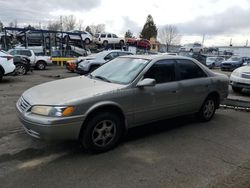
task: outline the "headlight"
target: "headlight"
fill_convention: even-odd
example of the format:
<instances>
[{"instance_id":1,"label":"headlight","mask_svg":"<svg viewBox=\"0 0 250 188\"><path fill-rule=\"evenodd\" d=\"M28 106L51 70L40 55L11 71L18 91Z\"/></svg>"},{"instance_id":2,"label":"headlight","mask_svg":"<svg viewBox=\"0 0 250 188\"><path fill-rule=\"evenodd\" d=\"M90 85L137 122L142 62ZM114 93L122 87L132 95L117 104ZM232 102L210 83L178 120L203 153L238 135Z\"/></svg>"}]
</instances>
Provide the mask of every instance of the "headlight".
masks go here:
<instances>
[{"instance_id":1,"label":"headlight","mask_svg":"<svg viewBox=\"0 0 250 188\"><path fill-rule=\"evenodd\" d=\"M47 116L56 117L62 117L69 116L73 113L74 109L74 107L70 106L59 107L49 106L34 106L31 108L31 112L35 114Z\"/></svg>"}]
</instances>

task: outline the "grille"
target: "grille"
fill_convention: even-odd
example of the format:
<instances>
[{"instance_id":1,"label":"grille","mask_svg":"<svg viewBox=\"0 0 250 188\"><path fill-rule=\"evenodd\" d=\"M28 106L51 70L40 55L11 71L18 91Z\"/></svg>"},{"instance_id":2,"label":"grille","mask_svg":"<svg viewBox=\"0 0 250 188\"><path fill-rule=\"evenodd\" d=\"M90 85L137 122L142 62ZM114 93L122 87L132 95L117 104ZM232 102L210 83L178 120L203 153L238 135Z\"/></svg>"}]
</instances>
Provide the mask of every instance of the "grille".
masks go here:
<instances>
[{"instance_id":1,"label":"grille","mask_svg":"<svg viewBox=\"0 0 250 188\"><path fill-rule=\"evenodd\" d=\"M226 66L231 66L231 64L229 63L224 63L221 65Z\"/></svg>"},{"instance_id":2,"label":"grille","mask_svg":"<svg viewBox=\"0 0 250 188\"><path fill-rule=\"evenodd\" d=\"M31 106L22 96L19 101L19 106L22 112L27 111Z\"/></svg>"},{"instance_id":3,"label":"grille","mask_svg":"<svg viewBox=\"0 0 250 188\"><path fill-rule=\"evenodd\" d=\"M242 78L250 79L250 72L243 72L241 76L242 76Z\"/></svg>"}]
</instances>

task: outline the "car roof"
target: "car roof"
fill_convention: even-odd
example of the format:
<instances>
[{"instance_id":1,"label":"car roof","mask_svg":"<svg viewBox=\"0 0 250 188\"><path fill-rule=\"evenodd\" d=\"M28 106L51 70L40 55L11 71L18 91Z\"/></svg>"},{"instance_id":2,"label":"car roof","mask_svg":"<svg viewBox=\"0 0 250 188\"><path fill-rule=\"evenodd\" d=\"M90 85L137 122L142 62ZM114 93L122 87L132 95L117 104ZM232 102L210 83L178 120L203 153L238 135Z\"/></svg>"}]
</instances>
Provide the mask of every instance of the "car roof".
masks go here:
<instances>
[{"instance_id":1,"label":"car roof","mask_svg":"<svg viewBox=\"0 0 250 188\"><path fill-rule=\"evenodd\" d=\"M140 55L126 56L122 56L122 58L127 57L132 58L143 59L150 60L154 60L169 59L187 59L191 60L193 59L188 57L176 55L176 56L171 55L167 55L163 54L165 55Z\"/></svg>"}]
</instances>

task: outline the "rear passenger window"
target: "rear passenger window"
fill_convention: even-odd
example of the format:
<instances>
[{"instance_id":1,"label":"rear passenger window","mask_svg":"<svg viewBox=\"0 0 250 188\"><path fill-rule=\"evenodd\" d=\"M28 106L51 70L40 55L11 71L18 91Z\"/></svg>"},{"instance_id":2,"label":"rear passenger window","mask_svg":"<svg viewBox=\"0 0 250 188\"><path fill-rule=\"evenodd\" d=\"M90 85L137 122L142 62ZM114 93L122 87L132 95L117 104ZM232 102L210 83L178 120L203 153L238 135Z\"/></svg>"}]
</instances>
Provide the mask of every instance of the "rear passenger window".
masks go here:
<instances>
[{"instance_id":1,"label":"rear passenger window","mask_svg":"<svg viewBox=\"0 0 250 188\"><path fill-rule=\"evenodd\" d=\"M20 55L24 55L29 57L33 56L32 55L30 51L22 50L20 51Z\"/></svg>"},{"instance_id":2,"label":"rear passenger window","mask_svg":"<svg viewBox=\"0 0 250 188\"><path fill-rule=\"evenodd\" d=\"M175 81L175 61L173 60L161 60L157 62L148 70L149 71L145 74L144 78L150 78L155 79L157 84L164 83L168 82Z\"/></svg>"},{"instance_id":3,"label":"rear passenger window","mask_svg":"<svg viewBox=\"0 0 250 188\"><path fill-rule=\"evenodd\" d=\"M106 38L106 34L101 34L101 38Z\"/></svg>"},{"instance_id":4,"label":"rear passenger window","mask_svg":"<svg viewBox=\"0 0 250 188\"><path fill-rule=\"evenodd\" d=\"M181 59L179 60L177 60L178 67L178 71L180 76L180 80L192 79L197 78L203 77L207 77L206 73L197 65L193 62L191 60Z\"/></svg>"},{"instance_id":5,"label":"rear passenger window","mask_svg":"<svg viewBox=\"0 0 250 188\"><path fill-rule=\"evenodd\" d=\"M108 34L107 37L110 38L111 38L111 34Z\"/></svg>"}]
</instances>

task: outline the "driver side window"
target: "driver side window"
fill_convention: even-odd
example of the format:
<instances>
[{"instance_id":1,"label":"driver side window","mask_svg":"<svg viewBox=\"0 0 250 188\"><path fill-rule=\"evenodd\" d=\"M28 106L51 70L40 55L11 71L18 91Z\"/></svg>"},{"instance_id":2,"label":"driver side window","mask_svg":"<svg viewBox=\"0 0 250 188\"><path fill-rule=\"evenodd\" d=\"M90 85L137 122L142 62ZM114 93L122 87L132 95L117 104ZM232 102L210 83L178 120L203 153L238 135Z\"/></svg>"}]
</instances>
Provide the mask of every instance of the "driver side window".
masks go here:
<instances>
[{"instance_id":1,"label":"driver side window","mask_svg":"<svg viewBox=\"0 0 250 188\"><path fill-rule=\"evenodd\" d=\"M144 76L144 78L151 78L156 80L156 84L164 83L169 82L175 81L175 62L174 60L170 60L166 59L167 60L161 60L157 62L153 65L152 66L147 72Z\"/></svg>"}]
</instances>

